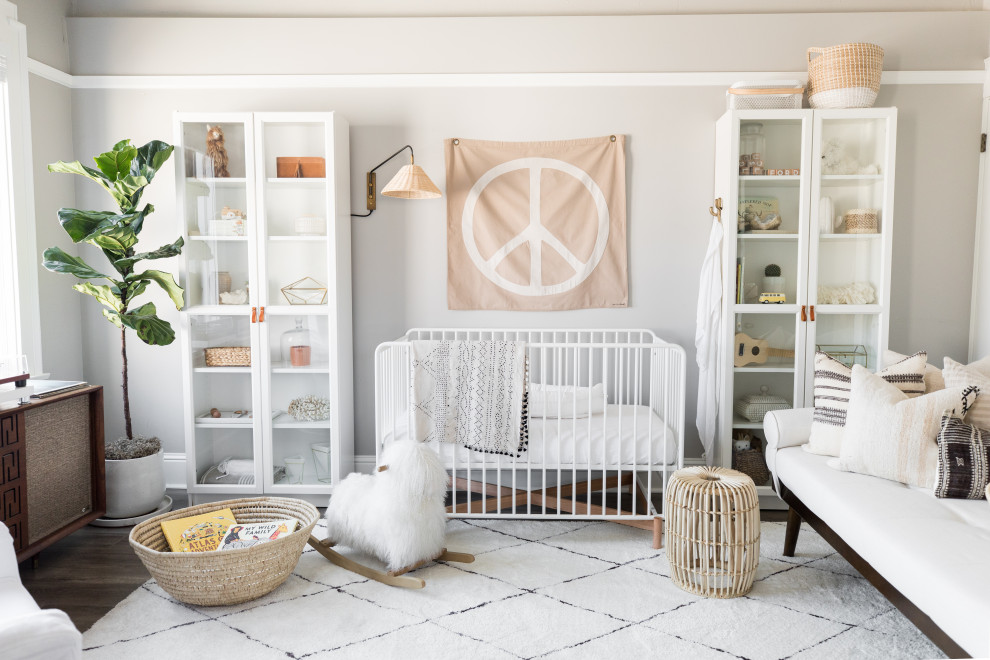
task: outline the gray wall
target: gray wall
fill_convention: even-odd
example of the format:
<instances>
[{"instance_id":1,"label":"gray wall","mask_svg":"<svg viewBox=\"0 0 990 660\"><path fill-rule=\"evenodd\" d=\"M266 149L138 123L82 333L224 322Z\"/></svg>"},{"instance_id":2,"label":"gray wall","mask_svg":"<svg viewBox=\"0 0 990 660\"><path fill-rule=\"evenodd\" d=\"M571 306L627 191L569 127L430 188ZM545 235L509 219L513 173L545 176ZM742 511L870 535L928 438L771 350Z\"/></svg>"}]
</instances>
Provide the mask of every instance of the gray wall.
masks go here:
<instances>
[{"instance_id":1,"label":"gray wall","mask_svg":"<svg viewBox=\"0 0 990 660\"><path fill-rule=\"evenodd\" d=\"M446 309L446 255L443 201L407 202L382 198L372 219L353 221L356 454L372 454L373 346L413 326L647 327L693 351L697 274L706 244L713 175L714 121L725 110L722 87L602 88L317 89L228 91L76 90L72 96L76 154L94 154L124 136L139 142L172 136L172 111L281 110L337 110L351 122L352 197L361 200L362 173L402 143L416 145L418 161L438 184L444 183L441 138L455 136L518 140L554 139L620 133L628 134L630 309L547 313L451 312ZM204 19L69 19L74 73L315 73L360 71L636 71L801 70L805 46L873 38L887 48L888 69L981 69L987 48L987 13L942 13L743 17L709 16L547 20L412 19L339 21L223 21L228 47L219 52L189 47L173 51L172 43L203 44L220 24ZM981 97L979 85L885 86L877 104L900 107L891 347L903 351L927 347L935 364L946 354L964 359L967 343ZM183 451L179 346L152 349L132 341L133 407L137 431L160 434L168 451ZM92 304L84 307L88 380L116 384L118 339ZM173 240L178 230L172 180L163 176L148 196L159 210L143 236L154 245ZM756 52L737 52L738 34L759 27L784 36ZM96 44L113 42L123 49L145 41L135 56L116 61ZM108 435L120 431L119 402L107 397ZM77 188L79 206L105 203L96 190ZM688 419L693 419L696 371L689 368ZM701 454L692 428L686 455ZM538 34L542 42L518 37Z\"/></svg>"}]
</instances>

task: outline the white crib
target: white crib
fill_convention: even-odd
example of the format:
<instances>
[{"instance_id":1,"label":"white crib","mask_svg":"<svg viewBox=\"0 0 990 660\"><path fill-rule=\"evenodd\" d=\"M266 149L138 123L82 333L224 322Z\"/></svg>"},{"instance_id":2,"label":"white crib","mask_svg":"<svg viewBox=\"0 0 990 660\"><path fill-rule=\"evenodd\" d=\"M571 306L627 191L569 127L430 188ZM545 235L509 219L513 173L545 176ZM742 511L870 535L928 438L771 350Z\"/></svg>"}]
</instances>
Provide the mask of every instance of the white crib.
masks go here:
<instances>
[{"instance_id":1,"label":"white crib","mask_svg":"<svg viewBox=\"0 0 990 660\"><path fill-rule=\"evenodd\" d=\"M669 475L683 465L685 377L685 352L680 346L662 341L650 330L514 330L492 329L412 329L398 340L379 344L375 354L375 378L376 452L379 457L386 443L409 437L413 417L409 399L411 375L411 340L489 340L526 341L531 397L534 384L575 386L567 392L559 388L547 395L551 403L539 415L529 414L529 448L518 457L477 452L450 443L432 442L451 474L449 514L453 517L500 518L604 519L653 531L653 547L660 547L663 512L653 505L650 495L656 486L665 489ZM593 385L604 384L606 403L601 411L589 415ZM606 502L607 490L618 503L610 507Z\"/></svg>"}]
</instances>

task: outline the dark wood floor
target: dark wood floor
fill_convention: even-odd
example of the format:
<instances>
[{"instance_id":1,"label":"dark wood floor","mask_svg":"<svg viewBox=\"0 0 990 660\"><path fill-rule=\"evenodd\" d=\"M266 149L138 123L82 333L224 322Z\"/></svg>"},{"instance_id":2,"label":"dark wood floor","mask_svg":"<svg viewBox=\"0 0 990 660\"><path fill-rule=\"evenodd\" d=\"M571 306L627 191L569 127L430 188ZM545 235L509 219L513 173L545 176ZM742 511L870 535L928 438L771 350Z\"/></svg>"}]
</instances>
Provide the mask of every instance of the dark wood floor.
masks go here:
<instances>
[{"instance_id":1,"label":"dark wood floor","mask_svg":"<svg viewBox=\"0 0 990 660\"><path fill-rule=\"evenodd\" d=\"M72 534L49 547L37 556L37 563L27 559L20 567L21 579L27 589L42 608L57 608L66 612L81 631L85 631L123 599L151 577L129 545L128 538L131 527L108 528L88 526ZM763 521L786 521L786 511L761 511ZM176 509L187 505L185 491L169 491Z\"/></svg>"}]
</instances>

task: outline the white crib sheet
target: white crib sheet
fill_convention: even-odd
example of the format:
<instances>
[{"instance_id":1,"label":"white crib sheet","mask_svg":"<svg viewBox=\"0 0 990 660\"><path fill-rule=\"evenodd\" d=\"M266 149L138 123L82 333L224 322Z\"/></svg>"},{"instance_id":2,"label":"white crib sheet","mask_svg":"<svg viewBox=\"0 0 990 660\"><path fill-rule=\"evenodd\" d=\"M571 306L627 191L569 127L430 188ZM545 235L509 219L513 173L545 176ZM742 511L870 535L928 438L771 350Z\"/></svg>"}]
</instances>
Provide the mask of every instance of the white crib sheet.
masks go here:
<instances>
[{"instance_id":1,"label":"white crib sheet","mask_svg":"<svg viewBox=\"0 0 990 660\"><path fill-rule=\"evenodd\" d=\"M650 465L650 444L647 439L652 435L652 465L675 465L677 460L677 437L661 418L647 406L609 404L604 413L576 419L563 419L530 417L528 450L515 460L517 467L548 465L611 467L620 465ZM500 465L504 468L512 468L513 457L490 454L469 450L462 446L446 443L433 443L446 465L467 469L469 460L472 467ZM408 415L400 414L393 433L386 428L385 441L407 439ZM664 454L664 437L666 433L666 451ZM588 462L589 438L591 455ZM652 416L652 433L649 425Z\"/></svg>"}]
</instances>

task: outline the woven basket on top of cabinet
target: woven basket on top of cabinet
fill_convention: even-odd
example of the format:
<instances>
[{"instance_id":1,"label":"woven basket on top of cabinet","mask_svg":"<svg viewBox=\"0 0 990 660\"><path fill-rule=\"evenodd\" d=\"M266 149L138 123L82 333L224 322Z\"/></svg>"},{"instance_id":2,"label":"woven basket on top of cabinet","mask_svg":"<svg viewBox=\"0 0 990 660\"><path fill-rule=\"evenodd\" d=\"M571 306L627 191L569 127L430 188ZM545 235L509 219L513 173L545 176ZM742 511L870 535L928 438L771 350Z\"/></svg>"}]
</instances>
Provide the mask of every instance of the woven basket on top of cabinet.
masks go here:
<instances>
[{"instance_id":1,"label":"woven basket on top of cabinet","mask_svg":"<svg viewBox=\"0 0 990 660\"><path fill-rule=\"evenodd\" d=\"M282 584L295 568L310 535L320 516L316 507L302 500L289 498L259 497L208 503L163 514L138 524L130 533L129 543L161 588L177 600L190 604L211 606L239 604L263 596ZM246 524L296 518L299 522L298 530L274 540L239 549L209 552L171 552L161 526L162 522L216 511L229 507L237 522Z\"/></svg>"},{"instance_id":2,"label":"woven basket on top of cabinet","mask_svg":"<svg viewBox=\"0 0 990 660\"><path fill-rule=\"evenodd\" d=\"M807 92L810 106L814 108L859 108L872 107L876 99L882 74L884 50L878 45L866 43L848 43L825 48L810 47L807 52L809 79Z\"/></svg>"}]
</instances>

